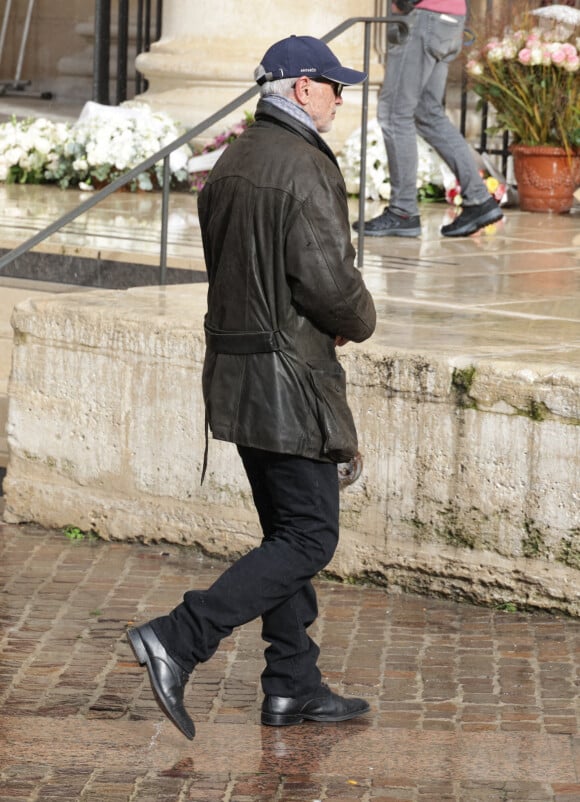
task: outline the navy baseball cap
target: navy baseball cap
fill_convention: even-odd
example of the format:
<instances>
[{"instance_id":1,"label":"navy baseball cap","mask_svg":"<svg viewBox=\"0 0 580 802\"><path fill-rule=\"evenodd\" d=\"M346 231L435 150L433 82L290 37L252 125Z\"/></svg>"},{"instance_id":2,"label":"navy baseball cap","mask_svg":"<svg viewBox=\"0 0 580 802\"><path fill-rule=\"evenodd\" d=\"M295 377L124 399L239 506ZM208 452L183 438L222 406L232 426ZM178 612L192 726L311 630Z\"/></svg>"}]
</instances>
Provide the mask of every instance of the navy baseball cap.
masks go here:
<instances>
[{"instance_id":1,"label":"navy baseball cap","mask_svg":"<svg viewBox=\"0 0 580 802\"><path fill-rule=\"evenodd\" d=\"M266 82L295 77L323 78L344 85L353 85L364 81L367 77L366 73L342 66L337 58L326 44L319 39L309 36L299 36L293 35L272 45L266 52L260 64L255 71L255 79L259 85Z\"/></svg>"}]
</instances>

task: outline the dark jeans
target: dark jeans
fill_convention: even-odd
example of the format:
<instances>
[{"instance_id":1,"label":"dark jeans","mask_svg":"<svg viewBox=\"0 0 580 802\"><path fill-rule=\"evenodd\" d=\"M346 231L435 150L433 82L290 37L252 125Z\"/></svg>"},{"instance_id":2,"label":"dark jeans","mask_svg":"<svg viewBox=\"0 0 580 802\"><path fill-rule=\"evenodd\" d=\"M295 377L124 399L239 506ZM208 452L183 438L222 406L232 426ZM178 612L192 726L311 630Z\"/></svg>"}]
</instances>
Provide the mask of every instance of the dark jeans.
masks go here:
<instances>
[{"instance_id":1,"label":"dark jeans","mask_svg":"<svg viewBox=\"0 0 580 802\"><path fill-rule=\"evenodd\" d=\"M262 616L262 637L270 644L265 652L266 667L262 675L262 687L265 694L284 696L298 696L317 688L321 679L317 664L319 648L307 634L307 629L317 616L317 601L311 578L328 564L334 553L338 540L338 522L339 510L337 465L290 455L277 454L243 447L238 448L251 486L263 533L262 543L231 565L208 590L194 590L185 592L183 602L168 615L154 620L153 628L169 653L189 672L200 662L208 660L216 650L221 639L231 634L233 628Z\"/></svg>"}]
</instances>

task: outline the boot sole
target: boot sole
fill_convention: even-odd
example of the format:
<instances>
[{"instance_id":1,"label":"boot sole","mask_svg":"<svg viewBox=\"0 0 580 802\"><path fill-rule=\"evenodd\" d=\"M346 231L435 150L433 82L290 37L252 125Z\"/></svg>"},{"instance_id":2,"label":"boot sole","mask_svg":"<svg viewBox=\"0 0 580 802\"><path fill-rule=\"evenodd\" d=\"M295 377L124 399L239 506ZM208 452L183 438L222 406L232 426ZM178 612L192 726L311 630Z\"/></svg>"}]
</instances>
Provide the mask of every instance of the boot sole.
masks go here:
<instances>
[{"instance_id":1,"label":"boot sole","mask_svg":"<svg viewBox=\"0 0 580 802\"><path fill-rule=\"evenodd\" d=\"M448 232L441 232L442 236L451 237L465 237L475 233L485 227L501 220L504 216L500 209L491 211L481 219L477 224L473 224L464 228L458 228L457 230Z\"/></svg>"},{"instance_id":2,"label":"boot sole","mask_svg":"<svg viewBox=\"0 0 580 802\"><path fill-rule=\"evenodd\" d=\"M414 228L412 229L393 230L385 231L378 231L376 232L368 231L363 232L365 236L376 237L404 237L413 238L421 235L421 228Z\"/></svg>"},{"instance_id":3,"label":"boot sole","mask_svg":"<svg viewBox=\"0 0 580 802\"><path fill-rule=\"evenodd\" d=\"M268 726L287 726L296 725L308 721L312 721L320 723L335 723L345 721L366 713L371 709L368 705L365 709L356 711L340 716L330 716L322 714L318 715L300 714L275 714L262 712L261 717L261 724Z\"/></svg>"},{"instance_id":4,"label":"boot sole","mask_svg":"<svg viewBox=\"0 0 580 802\"><path fill-rule=\"evenodd\" d=\"M148 659L145 647L139 634L135 629L132 629L127 631L127 636L130 645L137 660L140 665L145 665L148 663Z\"/></svg>"}]
</instances>

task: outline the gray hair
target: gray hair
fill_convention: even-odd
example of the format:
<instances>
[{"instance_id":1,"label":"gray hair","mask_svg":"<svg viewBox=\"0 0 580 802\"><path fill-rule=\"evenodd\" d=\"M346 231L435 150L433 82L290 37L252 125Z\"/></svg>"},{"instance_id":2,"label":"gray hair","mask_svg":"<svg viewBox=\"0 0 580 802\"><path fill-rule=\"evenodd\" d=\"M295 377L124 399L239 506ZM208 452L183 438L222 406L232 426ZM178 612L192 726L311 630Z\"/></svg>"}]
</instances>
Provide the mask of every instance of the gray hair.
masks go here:
<instances>
[{"instance_id":1,"label":"gray hair","mask_svg":"<svg viewBox=\"0 0 580 802\"><path fill-rule=\"evenodd\" d=\"M288 97L297 80L296 76L291 78L285 78L272 81L267 81L260 85L260 93L262 97L269 95L280 95Z\"/></svg>"}]
</instances>

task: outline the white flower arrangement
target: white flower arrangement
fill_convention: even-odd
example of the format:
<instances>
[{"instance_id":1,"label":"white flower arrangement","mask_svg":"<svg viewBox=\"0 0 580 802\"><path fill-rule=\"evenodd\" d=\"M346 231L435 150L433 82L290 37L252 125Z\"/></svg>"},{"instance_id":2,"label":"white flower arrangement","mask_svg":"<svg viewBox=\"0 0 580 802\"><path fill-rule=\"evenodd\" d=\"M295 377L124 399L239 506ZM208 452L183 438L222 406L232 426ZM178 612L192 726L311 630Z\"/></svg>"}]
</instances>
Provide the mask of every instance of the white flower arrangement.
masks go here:
<instances>
[{"instance_id":1,"label":"white flower arrangement","mask_svg":"<svg viewBox=\"0 0 580 802\"><path fill-rule=\"evenodd\" d=\"M70 134L70 125L63 123L55 123L41 118L17 122L15 119L0 125L0 181L10 181L24 183L40 183L44 181L57 180L61 177L63 156Z\"/></svg>"},{"instance_id":2,"label":"white flower arrangement","mask_svg":"<svg viewBox=\"0 0 580 802\"><path fill-rule=\"evenodd\" d=\"M58 183L61 187L76 186L82 189L90 189L113 180L176 139L184 131L165 113L152 111L146 104L124 104L118 107L108 107L88 102L75 124L53 122L43 118L19 121L14 119L0 125L0 181L15 183ZM190 146L184 145L169 155L171 181L179 183L188 179L187 164L193 152ZM152 171L141 174L131 188L149 190L162 184L163 163L159 162Z\"/></svg>"},{"instance_id":3,"label":"white flower arrangement","mask_svg":"<svg viewBox=\"0 0 580 802\"><path fill-rule=\"evenodd\" d=\"M83 190L90 190L110 182L179 137L183 129L164 113L152 111L147 104L130 102L117 107L102 106L89 101L75 124L52 122L46 119L11 121L0 125L0 181L15 183L56 183L63 188L75 186ZM170 154L171 184L200 190L207 174L225 147L245 130L252 121L251 115L246 115L245 120L217 137L197 156L188 144ZM390 193L387 159L381 129L375 120L368 125L366 194L368 198L388 200ZM420 199L443 198L450 179L444 163L422 139L418 138L419 161L417 179L417 189ZM359 194L361 129L350 136L338 158L350 194ZM151 170L140 175L131 185L130 189L151 190L162 185L163 166L161 161Z\"/></svg>"},{"instance_id":4,"label":"white flower arrangement","mask_svg":"<svg viewBox=\"0 0 580 802\"><path fill-rule=\"evenodd\" d=\"M367 199L375 200L379 199L388 200L390 196L390 183L387 158L382 132L377 120L368 123L367 134L366 177L365 192ZM421 138L417 136L418 148L417 190L420 199L443 198L449 170L432 148ZM345 179L348 193L354 195L360 194L360 165L361 129L357 129L347 140L337 158Z\"/></svg>"},{"instance_id":5,"label":"white flower arrangement","mask_svg":"<svg viewBox=\"0 0 580 802\"><path fill-rule=\"evenodd\" d=\"M124 104L118 107L108 107L88 102L71 132L73 165L82 183L110 181L134 167L147 158L176 139L184 131L164 112L153 112L147 104ZM171 178L180 183L187 179L186 165L193 152L187 144L170 153L169 161ZM137 187L142 190L152 190L155 180L160 187L162 183L163 165L160 161L151 172L143 173L136 179Z\"/></svg>"}]
</instances>

